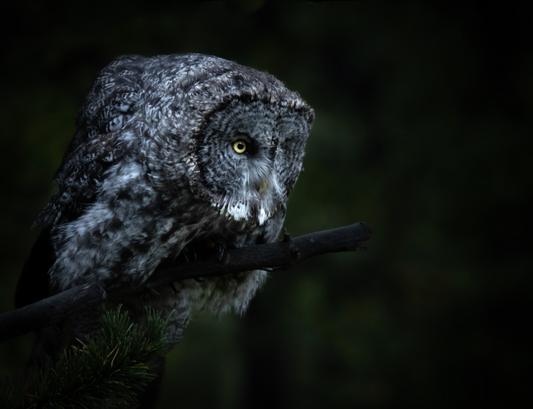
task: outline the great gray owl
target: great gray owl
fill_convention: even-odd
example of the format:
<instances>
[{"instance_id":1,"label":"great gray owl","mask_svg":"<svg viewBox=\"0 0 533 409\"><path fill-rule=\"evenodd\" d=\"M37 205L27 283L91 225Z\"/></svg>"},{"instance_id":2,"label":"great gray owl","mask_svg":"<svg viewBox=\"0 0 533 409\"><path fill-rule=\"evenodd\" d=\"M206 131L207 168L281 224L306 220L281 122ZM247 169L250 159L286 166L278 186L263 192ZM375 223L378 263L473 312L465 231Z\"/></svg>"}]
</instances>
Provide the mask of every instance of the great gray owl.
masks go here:
<instances>
[{"instance_id":1,"label":"great gray owl","mask_svg":"<svg viewBox=\"0 0 533 409\"><path fill-rule=\"evenodd\" d=\"M104 288L143 283L161 263L172 261L187 249L207 243L230 248L276 241L284 220L287 199L301 170L304 148L314 116L313 111L301 98L272 76L217 57L197 54L182 54L146 58L139 56L122 56L101 71L76 119L77 130L53 181L59 186L35 223L45 226L23 270L17 289L16 304L20 307L57 292L82 284L97 284ZM195 302L218 312L233 309L240 313L244 312L251 298L266 278L265 271L252 271L202 281L181 280L177 294L170 286L158 289L160 298L149 295L123 300L136 320L143 322L145 304L165 311L176 310L168 329L170 347L178 342L189 319L191 304ZM90 312L71 321L73 333L87 333L95 322ZM34 356L53 350L58 346L42 335L42 344Z\"/></svg>"}]
</instances>

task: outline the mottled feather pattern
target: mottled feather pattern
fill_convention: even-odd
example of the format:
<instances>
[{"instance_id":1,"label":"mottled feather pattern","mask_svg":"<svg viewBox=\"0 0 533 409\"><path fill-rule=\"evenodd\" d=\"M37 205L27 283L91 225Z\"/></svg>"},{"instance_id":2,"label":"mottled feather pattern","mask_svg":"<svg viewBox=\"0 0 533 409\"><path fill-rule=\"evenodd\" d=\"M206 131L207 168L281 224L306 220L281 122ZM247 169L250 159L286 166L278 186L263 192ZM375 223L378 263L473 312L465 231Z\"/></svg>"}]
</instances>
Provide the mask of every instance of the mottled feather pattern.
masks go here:
<instances>
[{"instance_id":1,"label":"mottled feather pattern","mask_svg":"<svg viewBox=\"0 0 533 409\"><path fill-rule=\"evenodd\" d=\"M52 289L57 292L80 284L96 284L105 289L122 285L143 284L161 263L170 262L208 241L223 249L276 241L284 221L287 200L301 169L305 145L314 116L313 111L301 98L272 76L217 57L195 54L183 54L153 57L127 56L118 58L99 74L76 120L77 130L54 180L59 187L35 223L49 227L55 258L48 273ZM148 304L167 311L177 309L169 326L170 346L178 342L189 319L191 305L195 303L219 313L232 309L241 314L266 277L265 271L251 271L197 282L193 280L178 280L176 295L169 286L159 289L160 299L147 295L123 300L138 322L144 321L144 306ZM85 320L78 316L76 332L81 335L91 327L92 314L88 314ZM232 147L236 140L246 143L246 152L240 154Z\"/></svg>"}]
</instances>

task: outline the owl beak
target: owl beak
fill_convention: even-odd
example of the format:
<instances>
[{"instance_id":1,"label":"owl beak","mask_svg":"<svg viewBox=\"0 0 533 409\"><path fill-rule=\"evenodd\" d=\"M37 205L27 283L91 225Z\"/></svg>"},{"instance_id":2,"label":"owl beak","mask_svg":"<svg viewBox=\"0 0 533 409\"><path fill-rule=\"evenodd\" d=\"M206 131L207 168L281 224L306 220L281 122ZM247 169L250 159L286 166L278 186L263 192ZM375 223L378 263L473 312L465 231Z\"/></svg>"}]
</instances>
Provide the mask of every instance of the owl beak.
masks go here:
<instances>
[{"instance_id":1,"label":"owl beak","mask_svg":"<svg viewBox=\"0 0 533 409\"><path fill-rule=\"evenodd\" d=\"M267 186L267 182L265 181L263 181L258 187L257 191L260 193L262 193L265 189L266 191Z\"/></svg>"}]
</instances>

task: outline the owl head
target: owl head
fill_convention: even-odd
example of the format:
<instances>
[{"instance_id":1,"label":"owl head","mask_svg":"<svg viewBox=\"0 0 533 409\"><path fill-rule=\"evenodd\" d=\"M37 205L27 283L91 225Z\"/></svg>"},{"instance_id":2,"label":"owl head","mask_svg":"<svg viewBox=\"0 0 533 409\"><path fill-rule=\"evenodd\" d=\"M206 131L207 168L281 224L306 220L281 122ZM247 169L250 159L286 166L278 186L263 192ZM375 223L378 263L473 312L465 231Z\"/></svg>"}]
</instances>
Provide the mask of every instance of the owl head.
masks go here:
<instances>
[{"instance_id":1,"label":"owl head","mask_svg":"<svg viewBox=\"0 0 533 409\"><path fill-rule=\"evenodd\" d=\"M162 83L165 89L163 95L155 95L153 106L165 99L166 108L155 110L166 114L154 118L158 128L149 139L159 163L165 162L166 174L158 179L180 191L186 183L195 197L208 203L227 218L257 225L261 225L276 213L285 203L301 171L305 145L314 116L313 111L296 92L289 91L281 82L269 74L257 71L220 58L201 55L191 55L190 60Z\"/></svg>"}]
</instances>

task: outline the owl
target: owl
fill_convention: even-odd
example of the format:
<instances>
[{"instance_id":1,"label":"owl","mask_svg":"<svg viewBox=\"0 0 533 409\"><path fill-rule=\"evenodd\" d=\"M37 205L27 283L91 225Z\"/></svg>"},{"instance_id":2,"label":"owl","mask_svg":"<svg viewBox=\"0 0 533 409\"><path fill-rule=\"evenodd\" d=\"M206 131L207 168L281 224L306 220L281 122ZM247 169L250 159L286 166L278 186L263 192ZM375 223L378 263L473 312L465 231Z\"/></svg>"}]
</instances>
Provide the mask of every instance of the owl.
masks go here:
<instances>
[{"instance_id":1,"label":"owl","mask_svg":"<svg viewBox=\"0 0 533 409\"><path fill-rule=\"evenodd\" d=\"M123 286L142 285L159 266L207 248L236 248L276 241L284 221L287 199L301 171L305 145L315 113L297 93L289 90L273 76L217 57L198 54L179 54L152 57L121 56L100 72L76 118L77 129L54 179L57 189L35 223L43 228L24 267L17 287L16 306L20 307L75 286L84 284L97 285L105 291ZM159 297L149 294L121 300L135 321L144 324L146 306L174 312L167 329L169 348L180 341L194 305L220 313L230 310L243 314L256 291L266 279L266 271L256 270L198 281L178 278L174 289L167 285L158 289ZM91 332L97 324L95 316L102 312L100 308L80 314L67 322L59 330L72 332L69 336L45 329L38 336L33 355L36 360L44 359L42 354L57 351L61 343Z\"/></svg>"}]
</instances>

